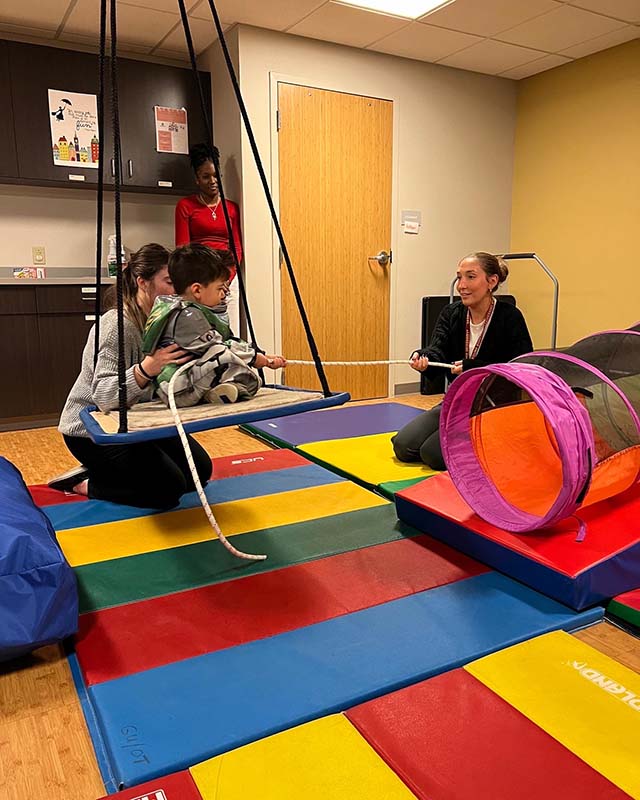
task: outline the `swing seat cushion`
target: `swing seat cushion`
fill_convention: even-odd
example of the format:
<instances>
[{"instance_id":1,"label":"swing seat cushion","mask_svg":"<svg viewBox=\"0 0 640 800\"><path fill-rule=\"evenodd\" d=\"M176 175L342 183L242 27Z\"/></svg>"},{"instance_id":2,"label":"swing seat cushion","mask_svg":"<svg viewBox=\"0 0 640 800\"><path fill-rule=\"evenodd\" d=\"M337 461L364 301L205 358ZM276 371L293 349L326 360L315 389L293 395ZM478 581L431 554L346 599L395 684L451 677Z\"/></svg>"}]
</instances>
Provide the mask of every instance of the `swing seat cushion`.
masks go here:
<instances>
[{"instance_id":1,"label":"swing seat cushion","mask_svg":"<svg viewBox=\"0 0 640 800\"><path fill-rule=\"evenodd\" d=\"M192 433L217 428L243 424L313 410L342 405L350 399L349 393L335 393L326 398L320 393L274 385L262 387L251 400L225 405L200 404L192 407L179 409L180 418L187 433ZM98 444L124 444L172 437L178 435L172 411L159 400L137 404L127 411L127 433L119 433L119 411L104 413L93 407L81 410L80 416L91 439Z\"/></svg>"}]
</instances>

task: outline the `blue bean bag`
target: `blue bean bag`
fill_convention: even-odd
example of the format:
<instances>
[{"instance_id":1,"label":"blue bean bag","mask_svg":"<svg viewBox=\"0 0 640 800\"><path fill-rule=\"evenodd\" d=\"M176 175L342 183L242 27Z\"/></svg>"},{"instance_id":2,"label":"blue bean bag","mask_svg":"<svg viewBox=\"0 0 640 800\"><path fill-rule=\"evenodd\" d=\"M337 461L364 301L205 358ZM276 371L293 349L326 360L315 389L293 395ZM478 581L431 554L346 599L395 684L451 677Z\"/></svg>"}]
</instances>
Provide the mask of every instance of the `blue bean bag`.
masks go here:
<instances>
[{"instance_id":1,"label":"blue bean bag","mask_svg":"<svg viewBox=\"0 0 640 800\"><path fill-rule=\"evenodd\" d=\"M45 514L35 506L20 473L9 461L0 457L0 661L11 659L29 652L40 646L61 640L76 632L78 619L78 596L75 578L57 543L54 530Z\"/></svg>"}]
</instances>

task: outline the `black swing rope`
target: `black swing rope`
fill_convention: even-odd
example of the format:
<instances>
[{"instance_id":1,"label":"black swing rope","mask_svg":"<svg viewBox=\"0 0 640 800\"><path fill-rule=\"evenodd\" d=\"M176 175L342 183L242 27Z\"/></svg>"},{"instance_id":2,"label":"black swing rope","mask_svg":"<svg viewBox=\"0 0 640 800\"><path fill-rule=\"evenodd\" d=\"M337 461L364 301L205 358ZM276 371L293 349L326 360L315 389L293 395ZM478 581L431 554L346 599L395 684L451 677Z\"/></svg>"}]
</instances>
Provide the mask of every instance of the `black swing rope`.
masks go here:
<instances>
[{"instance_id":1,"label":"black swing rope","mask_svg":"<svg viewBox=\"0 0 640 800\"><path fill-rule=\"evenodd\" d=\"M102 283L101 279L104 187L103 172L104 115L104 85L106 38L106 17L107 5L106 0L101 0L100 7L100 27L99 32L100 40L98 70L98 106L97 111L98 121L98 174L97 197L96 230L95 303L94 317L95 315L94 369L96 365L99 351L100 319L102 309L101 294Z\"/></svg>"},{"instance_id":2,"label":"black swing rope","mask_svg":"<svg viewBox=\"0 0 640 800\"><path fill-rule=\"evenodd\" d=\"M116 12L117 0L111 0L110 30L111 38L111 81L112 115L115 172L114 181L114 224L116 240L116 257L117 271L116 286L117 308L118 352L119 433L127 433L127 397L124 328L123 287L124 279L122 257L121 204L121 179L122 173L118 86L117 39L117 16Z\"/></svg>"},{"instance_id":3,"label":"black swing rope","mask_svg":"<svg viewBox=\"0 0 640 800\"><path fill-rule=\"evenodd\" d=\"M197 66L195 52L189 23L185 7L184 0L178 0L179 7L192 69L198 91L202 115L205 122L206 136L206 143L212 155L212 159L216 176L220 198L220 204L222 208L226 226L229 245L236 267L241 298L246 317L249 334L252 347L258 351L264 352L258 345L251 315L244 282L240 269L240 264L231 226L231 222L225 196L219 162L217 158L213 157L214 152L213 127L206 105L202 83Z\"/></svg>"},{"instance_id":4,"label":"black swing rope","mask_svg":"<svg viewBox=\"0 0 640 800\"><path fill-rule=\"evenodd\" d=\"M325 397L331 396L331 392L300 292L288 250L273 201L251 124L227 45L224 33L214 1L208 0L209 5L230 78L252 151L269 209L272 221L278 237L280 247L289 277L318 377ZM182 20L186 35L190 40L190 30L187 16L183 13ZM201 91L200 79L196 69L196 78ZM183 0L178 0L181 7L181 14L184 7ZM191 45L190 54L193 49Z\"/></svg>"}]
</instances>

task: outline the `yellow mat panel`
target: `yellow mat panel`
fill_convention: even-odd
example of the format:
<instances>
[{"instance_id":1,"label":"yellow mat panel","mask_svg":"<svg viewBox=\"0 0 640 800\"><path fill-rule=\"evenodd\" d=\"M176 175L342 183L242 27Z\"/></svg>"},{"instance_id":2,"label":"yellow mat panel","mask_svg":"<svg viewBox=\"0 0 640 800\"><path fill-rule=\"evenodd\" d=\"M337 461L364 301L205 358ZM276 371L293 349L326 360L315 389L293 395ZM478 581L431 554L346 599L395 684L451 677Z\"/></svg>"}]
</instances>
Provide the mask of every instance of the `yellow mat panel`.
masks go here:
<instances>
[{"instance_id":1,"label":"yellow mat panel","mask_svg":"<svg viewBox=\"0 0 640 800\"><path fill-rule=\"evenodd\" d=\"M640 675L564 632L554 632L504 650L467 665L466 670L584 761L633 797L640 798Z\"/></svg>"},{"instance_id":2,"label":"yellow mat panel","mask_svg":"<svg viewBox=\"0 0 640 800\"><path fill-rule=\"evenodd\" d=\"M394 432L345 439L324 441L302 445L296 449L324 463L365 483L377 485L385 482L432 476L435 472L423 464L401 462L395 458L391 442Z\"/></svg>"},{"instance_id":3,"label":"yellow mat panel","mask_svg":"<svg viewBox=\"0 0 640 800\"><path fill-rule=\"evenodd\" d=\"M258 741L202 763L189 770L204 800L247 800L252 797L264 800L283 800L287 798L302 800L409 800L415 796L375 752L343 715L332 715Z\"/></svg>"},{"instance_id":4,"label":"yellow mat panel","mask_svg":"<svg viewBox=\"0 0 640 800\"><path fill-rule=\"evenodd\" d=\"M201 542L216 537L202 509L202 507L59 531L56 536L70 564L76 566ZM341 482L332 484L212 505L213 512L223 533L228 536L305 521L387 504L389 502L353 484Z\"/></svg>"}]
</instances>

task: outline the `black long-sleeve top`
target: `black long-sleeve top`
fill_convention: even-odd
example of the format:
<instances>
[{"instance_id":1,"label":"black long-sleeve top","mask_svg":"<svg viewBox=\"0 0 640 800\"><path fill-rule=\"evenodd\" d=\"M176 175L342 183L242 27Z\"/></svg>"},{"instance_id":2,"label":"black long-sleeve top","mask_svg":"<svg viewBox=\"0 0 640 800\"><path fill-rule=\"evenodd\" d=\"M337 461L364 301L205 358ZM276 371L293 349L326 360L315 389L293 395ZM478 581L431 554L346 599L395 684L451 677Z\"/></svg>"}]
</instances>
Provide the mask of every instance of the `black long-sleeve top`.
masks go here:
<instances>
[{"instance_id":1,"label":"black long-sleeve top","mask_svg":"<svg viewBox=\"0 0 640 800\"><path fill-rule=\"evenodd\" d=\"M414 352L426 357L431 361L447 363L462 361L464 370L496 363L503 363L533 350L533 344L524 317L518 308L506 302L498 301L476 358L472 359L465 359L466 321L467 310L461 301L457 301L444 308L439 316L428 347ZM436 368L429 367L427 373L435 374Z\"/></svg>"}]
</instances>

